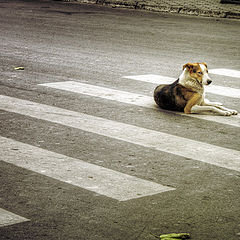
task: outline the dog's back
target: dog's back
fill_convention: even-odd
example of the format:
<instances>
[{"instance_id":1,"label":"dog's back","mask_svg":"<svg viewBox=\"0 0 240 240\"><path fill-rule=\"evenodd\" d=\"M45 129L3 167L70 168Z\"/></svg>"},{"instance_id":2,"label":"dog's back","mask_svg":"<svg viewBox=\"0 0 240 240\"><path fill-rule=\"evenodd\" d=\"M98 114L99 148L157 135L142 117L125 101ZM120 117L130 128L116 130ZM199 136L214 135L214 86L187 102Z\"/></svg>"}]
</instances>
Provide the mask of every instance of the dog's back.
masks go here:
<instances>
[{"instance_id":1,"label":"dog's back","mask_svg":"<svg viewBox=\"0 0 240 240\"><path fill-rule=\"evenodd\" d=\"M154 99L157 105L162 108L168 110L176 111L180 111L183 112L186 105L188 101L195 92L179 84L179 80L177 80L173 83L168 85L164 84L158 86L154 91Z\"/></svg>"}]
</instances>

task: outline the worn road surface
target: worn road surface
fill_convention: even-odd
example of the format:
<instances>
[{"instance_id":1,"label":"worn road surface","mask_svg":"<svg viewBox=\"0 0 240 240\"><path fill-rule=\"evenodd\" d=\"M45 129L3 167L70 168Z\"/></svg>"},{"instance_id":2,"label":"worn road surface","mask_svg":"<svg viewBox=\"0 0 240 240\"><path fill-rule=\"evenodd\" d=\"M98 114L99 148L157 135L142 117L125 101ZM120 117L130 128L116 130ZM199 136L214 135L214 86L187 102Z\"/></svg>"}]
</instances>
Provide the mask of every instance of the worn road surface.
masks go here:
<instances>
[{"instance_id":1,"label":"worn road surface","mask_svg":"<svg viewBox=\"0 0 240 240\"><path fill-rule=\"evenodd\" d=\"M192 240L240 240L240 115L227 117L212 115L185 115L180 113L164 111L155 106L152 95L155 87L160 83L173 81L180 75L183 65L188 62L207 62L213 84L205 89L209 100L221 102L228 107L240 111L240 22L236 20L192 17L111 8L54 1L0 0L0 199L0 240L153 240L151 233L158 235L175 232L189 232Z\"/></svg>"}]
</instances>

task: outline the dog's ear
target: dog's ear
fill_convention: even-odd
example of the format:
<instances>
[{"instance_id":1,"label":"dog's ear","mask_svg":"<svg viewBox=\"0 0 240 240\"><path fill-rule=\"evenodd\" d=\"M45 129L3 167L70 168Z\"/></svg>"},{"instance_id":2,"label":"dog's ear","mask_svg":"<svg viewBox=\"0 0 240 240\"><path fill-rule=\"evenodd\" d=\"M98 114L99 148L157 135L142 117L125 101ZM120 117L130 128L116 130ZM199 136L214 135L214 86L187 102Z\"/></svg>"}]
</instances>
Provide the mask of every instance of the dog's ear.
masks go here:
<instances>
[{"instance_id":1,"label":"dog's ear","mask_svg":"<svg viewBox=\"0 0 240 240\"><path fill-rule=\"evenodd\" d=\"M184 65L183 66L183 71L186 67L189 71L192 67L193 69L193 64L192 63L188 63Z\"/></svg>"},{"instance_id":2,"label":"dog's ear","mask_svg":"<svg viewBox=\"0 0 240 240\"><path fill-rule=\"evenodd\" d=\"M200 63L206 66L207 69L207 64L204 62Z\"/></svg>"}]
</instances>

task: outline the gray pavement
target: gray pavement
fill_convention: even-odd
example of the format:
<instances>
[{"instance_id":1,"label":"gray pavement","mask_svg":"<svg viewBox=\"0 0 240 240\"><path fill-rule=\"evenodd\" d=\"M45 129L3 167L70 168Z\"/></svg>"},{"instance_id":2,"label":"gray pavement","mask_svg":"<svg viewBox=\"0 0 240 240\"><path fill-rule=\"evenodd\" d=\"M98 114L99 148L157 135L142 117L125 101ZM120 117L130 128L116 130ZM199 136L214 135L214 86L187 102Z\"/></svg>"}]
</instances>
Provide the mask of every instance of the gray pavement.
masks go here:
<instances>
[{"instance_id":1,"label":"gray pavement","mask_svg":"<svg viewBox=\"0 0 240 240\"><path fill-rule=\"evenodd\" d=\"M220 0L173 0L169 1L163 0L146 0L142 1L134 0L95 0L97 1L89 0L78 0L79 2L88 3L96 3L106 5L110 5L114 7L123 7L148 10L155 11L171 13L177 13L198 16L212 17L231 18L240 19L240 1L237 5L235 0L235 4L226 3L222 4Z\"/></svg>"},{"instance_id":2,"label":"gray pavement","mask_svg":"<svg viewBox=\"0 0 240 240\"><path fill-rule=\"evenodd\" d=\"M103 7L95 4L76 4L51 1L9 0L0 2L0 187L0 240L155 240L150 233L157 234L176 232L190 232L192 240L239 240L240 226L240 210L239 116L224 117L214 116L186 116L178 113L164 111L155 107L152 95L156 84L166 78L176 79L181 72L183 64L190 62L207 62L209 70L225 69L221 74L211 74L214 86L220 86L223 92L207 92L209 100L221 102L226 106L240 111L239 96L240 50L239 41L239 21L228 19L205 18ZM15 67L25 67L16 71Z\"/></svg>"}]
</instances>

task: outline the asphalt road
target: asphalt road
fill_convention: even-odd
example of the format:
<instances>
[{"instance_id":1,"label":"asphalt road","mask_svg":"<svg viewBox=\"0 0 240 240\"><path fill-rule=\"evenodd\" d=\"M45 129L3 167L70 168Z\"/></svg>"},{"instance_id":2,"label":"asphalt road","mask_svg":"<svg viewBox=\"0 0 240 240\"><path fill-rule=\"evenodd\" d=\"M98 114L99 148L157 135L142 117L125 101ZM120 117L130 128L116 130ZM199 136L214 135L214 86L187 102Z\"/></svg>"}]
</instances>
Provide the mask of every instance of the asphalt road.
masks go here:
<instances>
[{"instance_id":1,"label":"asphalt road","mask_svg":"<svg viewBox=\"0 0 240 240\"><path fill-rule=\"evenodd\" d=\"M98 6L46 1L7 1L0 0L0 119L0 239L53 240L57 239L108 240L148 240L155 239L150 233L157 234L176 232L189 232L194 240L235 240L240 239L240 216L239 115L227 117L211 116L211 119L184 115L160 110L146 104L157 84L150 81L153 77L146 74L177 78L186 62L207 62L209 69L223 68L240 71L239 21L234 20L192 17L107 8ZM226 90L240 89L239 77L212 74L213 84L224 88L223 94L207 93L208 98L240 111L239 97L224 95ZM61 89L61 82L68 83L75 84L72 90ZM143 99L141 104L125 98L136 96ZM145 75L143 82L136 79L138 75ZM49 83L58 83L51 88ZM15 67L25 67L16 71ZM115 95L123 98L114 99Z\"/></svg>"}]
</instances>

